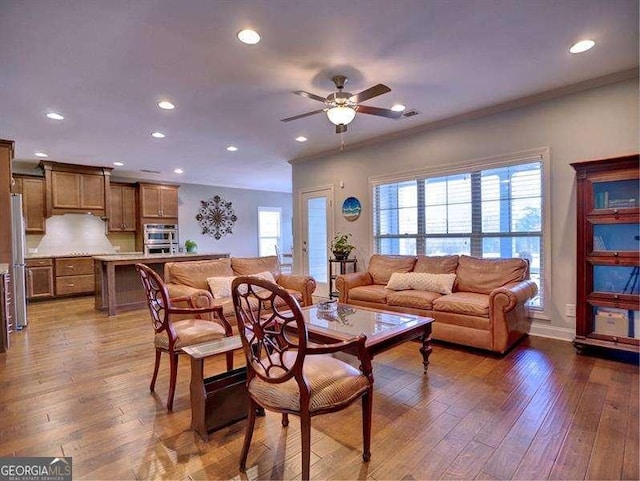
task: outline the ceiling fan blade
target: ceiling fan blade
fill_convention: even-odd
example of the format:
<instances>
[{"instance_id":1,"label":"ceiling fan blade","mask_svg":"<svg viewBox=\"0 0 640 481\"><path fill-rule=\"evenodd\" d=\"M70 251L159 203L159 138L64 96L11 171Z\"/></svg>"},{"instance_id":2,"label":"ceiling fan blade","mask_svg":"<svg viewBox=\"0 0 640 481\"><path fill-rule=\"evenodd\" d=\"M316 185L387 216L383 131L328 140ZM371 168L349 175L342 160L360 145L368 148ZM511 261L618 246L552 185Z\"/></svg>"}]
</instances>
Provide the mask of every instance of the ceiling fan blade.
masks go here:
<instances>
[{"instance_id":1,"label":"ceiling fan blade","mask_svg":"<svg viewBox=\"0 0 640 481\"><path fill-rule=\"evenodd\" d=\"M313 111L283 119L280 120L283 122L287 122L313 115L323 112L324 112L328 109L322 109L314 111Z\"/></svg>"},{"instance_id":2,"label":"ceiling fan blade","mask_svg":"<svg viewBox=\"0 0 640 481\"><path fill-rule=\"evenodd\" d=\"M385 85L381 84L378 84L352 96L348 99L352 102L357 103L363 102L367 100L391 91L391 89Z\"/></svg>"},{"instance_id":3,"label":"ceiling fan blade","mask_svg":"<svg viewBox=\"0 0 640 481\"><path fill-rule=\"evenodd\" d=\"M343 124L339 124L341 125L336 125L336 134L347 132L347 125Z\"/></svg>"},{"instance_id":4,"label":"ceiling fan blade","mask_svg":"<svg viewBox=\"0 0 640 481\"><path fill-rule=\"evenodd\" d=\"M403 112L394 111L389 109L380 108L368 106L358 105L356 108L357 112L379 116L395 119L399 119L402 116Z\"/></svg>"},{"instance_id":5,"label":"ceiling fan blade","mask_svg":"<svg viewBox=\"0 0 640 481\"><path fill-rule=\"evenodd\" d=\"M298 91L294 91L291 93L301 96L314 100L324 103L327 102L325 98L312 93L300 90Z\"/></svg>"}]
</instances>

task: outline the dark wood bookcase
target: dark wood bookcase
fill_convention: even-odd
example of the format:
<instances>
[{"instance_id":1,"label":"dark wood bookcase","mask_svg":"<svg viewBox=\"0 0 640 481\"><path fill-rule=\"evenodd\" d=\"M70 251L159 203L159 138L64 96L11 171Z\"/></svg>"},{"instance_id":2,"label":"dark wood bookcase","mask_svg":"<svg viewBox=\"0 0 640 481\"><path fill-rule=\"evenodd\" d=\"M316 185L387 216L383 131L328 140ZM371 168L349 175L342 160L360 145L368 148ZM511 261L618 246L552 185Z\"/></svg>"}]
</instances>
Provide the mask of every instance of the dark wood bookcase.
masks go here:
<instances>
[{"instance_id":1,"label":"dark wood bookcase","mask_svg":"<svg viewBox=\"0 0 640 481\"><path fill-rule=\"evenodd\" d=\"M626 156L571 164L577 173L577 284L576 307L576 333L574 344L579 351L592 347L596 347L638 353L640 345L640 281L638 277L640 262L639 155Z\"/></svg>"}]
</instances>

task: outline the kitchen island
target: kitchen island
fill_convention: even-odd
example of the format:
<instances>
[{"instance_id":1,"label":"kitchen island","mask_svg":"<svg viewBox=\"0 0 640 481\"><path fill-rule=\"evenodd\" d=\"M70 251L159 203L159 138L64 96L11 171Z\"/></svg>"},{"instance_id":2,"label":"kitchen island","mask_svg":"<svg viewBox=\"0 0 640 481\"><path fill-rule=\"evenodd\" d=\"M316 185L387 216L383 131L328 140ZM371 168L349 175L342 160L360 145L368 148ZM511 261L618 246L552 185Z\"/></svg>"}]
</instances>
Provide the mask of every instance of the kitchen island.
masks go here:
<instances>
[{"instance_id":1,"label":"kitchen island","mask_svg":"<svg viewBox=\"0 0 640 481\"><path fill-rule=\"evenodd\" d=\"M118 254L94 256L95 284L95 309L106 312L111 316L123 311L142 308L146 306L146 297L138 274L135 268L135 264L142 263L149 266L163 278L164 272L164 264L168 262L176 262L217 259L229 257L229 253L217 254L189 254L185 253L173 254L157 254L124 253Z\"/></svg>"}]
</instances>

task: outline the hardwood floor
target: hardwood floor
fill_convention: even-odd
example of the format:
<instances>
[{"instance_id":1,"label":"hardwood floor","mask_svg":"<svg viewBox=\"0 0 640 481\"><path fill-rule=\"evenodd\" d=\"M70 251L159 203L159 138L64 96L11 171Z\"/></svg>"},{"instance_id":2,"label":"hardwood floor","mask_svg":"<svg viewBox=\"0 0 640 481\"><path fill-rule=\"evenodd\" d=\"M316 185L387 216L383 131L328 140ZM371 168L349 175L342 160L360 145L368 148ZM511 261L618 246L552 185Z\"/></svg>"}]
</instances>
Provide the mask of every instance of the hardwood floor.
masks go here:
<instances>
[{"instance_id":1,"label":"hardwood floor","mask_svg":"<svg viewBox=\"0 0 640 481\"><path fill-rule=\"evenodd\" d=\"M359 404L338 413L312 418L312 479L639 479L639 381L638 366L576 354L570 343L531 337L503 358L435 343L428 375L424 376L417 343L408 342L374 359L375 389L371 462L362 463L361 413ZM109 318L94 311L92 297L33 304L29 306L30 326L22 332L12 334L10 352L0 355L0 456L73 456L74 479L299 479L301 471L299 424L294 416L288 429L280 426L280 416L270 413L257 420L246 473L239 473L238 464L244 433L244 421L212 434L205 443L190 430L189 363L182 357L173 414L164 409L168 386L168 359L164 357L154 395L148 389L153 366L152 329L147 311L137 311ZM224 371L224 357L208 360L207 374ZM236 365L245 362L238 352Z\"/></svg>"}]
</instances>

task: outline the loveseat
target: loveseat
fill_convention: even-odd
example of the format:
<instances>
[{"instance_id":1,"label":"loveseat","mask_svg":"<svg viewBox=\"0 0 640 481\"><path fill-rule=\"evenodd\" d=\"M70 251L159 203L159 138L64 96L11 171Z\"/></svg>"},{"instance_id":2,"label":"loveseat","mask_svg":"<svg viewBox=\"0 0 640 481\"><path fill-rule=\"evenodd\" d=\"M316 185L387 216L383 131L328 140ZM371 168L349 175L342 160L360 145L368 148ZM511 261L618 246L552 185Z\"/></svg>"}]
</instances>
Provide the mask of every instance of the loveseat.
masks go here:
<instances>
[{"instance_id":1,"label":"loveseat","mask_svg":"<svg viewBox=\"0 0 640 481\"><path fill-rule=\"evenodd\" d=\"M233 278L242 275L258 275L273 281L290 292L302 306L312 305L312 295L316 287L315 281L312 277L287 274L281 274L277 255L266 257L240 258L236 257L199 261L171 262L166 263L164 269L164 281L172 298L186 296L190 297L195 307L202 307L214 305L222 306L224 315L228 321L235 325L235 313L230 291Z\"/></svg>"},{"instance_id":2,"label":"loveseat","mask_svg":"<svg viewBox=\"0 0 640 481\"><path fill-rule=\"evenodd\" d=\"M339 302L435 318L432 335L434 339L487 350L503 354L529 332L531 322L525 311L525 303L538 293L537 285L529 279L529 264L527 260L518 258L500 259L484 259L464 255L432 256L408 256L372 255L366 271L341 275L336 278L336 286L339 292Z\"/></svg>"}]
</instances>

